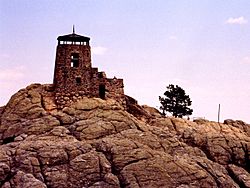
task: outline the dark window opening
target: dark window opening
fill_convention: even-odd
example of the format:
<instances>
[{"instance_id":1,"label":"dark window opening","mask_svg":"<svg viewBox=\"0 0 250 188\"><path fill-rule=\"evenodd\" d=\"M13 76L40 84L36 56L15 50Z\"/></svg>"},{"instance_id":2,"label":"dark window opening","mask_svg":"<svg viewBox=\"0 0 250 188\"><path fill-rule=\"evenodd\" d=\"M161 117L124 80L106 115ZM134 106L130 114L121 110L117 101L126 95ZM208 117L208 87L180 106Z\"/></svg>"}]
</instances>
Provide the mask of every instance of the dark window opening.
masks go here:
<instances>
[{"instance_id":1,"label":"dark window opening","mask_svg":"<svg viewBox=\"0 0 250 188\"><path fill-rule=\"evenodd\" d=\"M99 88L99 96L101 99L105 99L105 94L106 88L105 90L105 85L100 85Z\"/></svg>"},{"instance_id":2,"label":"dark window opening","mask_svg":"<svg viewBox=\"0 0 250 188\"><path fill-rule=\"evenodd\" d=\"M77 53L72 53L71 56L71 67L79 67L79 54Z\"/></svg>"},{"instance_id":3,"label":"dark window opening","mask_svg":"<svg viewBox=\"0 0 250 188\"><path fill-rule=\"evenodd\" d=\"M81 84L81 78L80 77L76 77L76 84L79 85Z\"/></svg>"},{"instance_id":4,"label":"dark window opening","mask_svg":"<svg viewBox=\"0 0 250 188\"><path fill-rule=\"evenodd\" d=\"M98 73L98 78L103 78L103 73L101 72Z\"/></svg>"}]
</instances>

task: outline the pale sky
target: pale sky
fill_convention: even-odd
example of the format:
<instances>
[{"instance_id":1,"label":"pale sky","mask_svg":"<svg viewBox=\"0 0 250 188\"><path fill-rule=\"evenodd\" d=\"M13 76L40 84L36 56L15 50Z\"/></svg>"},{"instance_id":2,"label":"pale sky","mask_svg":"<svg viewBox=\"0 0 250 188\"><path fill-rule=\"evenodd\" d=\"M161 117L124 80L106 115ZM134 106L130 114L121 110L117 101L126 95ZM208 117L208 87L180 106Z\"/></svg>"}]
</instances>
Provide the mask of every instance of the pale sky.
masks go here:
<instances>
[{"instance_id":1,"label":"pale sky","mask_svg":"<svg viewBox=\"0 0 250 188\"><path fill-rule=\"evenodd\" d=\"M145 104L155 107L160 107L158 96L163 94L169 84L176 84L183 88L192 100L193 117L204 117L210 120L217 121L218 104L221 104L221 122L225 119L239 119L250 123L250 0L104 0L0 0L0 106L5 105L14 93L32 83L52 83L55 59L55 54L58 36L72 33L72 27L74 23L77 33L91 38L92 56L92 67L98 67L100 71L105 71L108 77L124 78L125 90L126 94L138 100L139 104Z\"/></svg>"}]
</instances>

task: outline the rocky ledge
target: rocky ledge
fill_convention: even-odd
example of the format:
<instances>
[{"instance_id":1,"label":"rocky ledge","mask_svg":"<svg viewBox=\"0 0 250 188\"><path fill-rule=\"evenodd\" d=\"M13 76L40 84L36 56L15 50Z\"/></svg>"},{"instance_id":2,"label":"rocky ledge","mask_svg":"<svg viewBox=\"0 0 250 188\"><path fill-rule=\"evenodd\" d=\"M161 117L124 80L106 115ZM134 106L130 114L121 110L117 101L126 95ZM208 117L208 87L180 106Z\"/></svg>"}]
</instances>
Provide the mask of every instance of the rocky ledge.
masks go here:
<instances>
[{"instance_id":1,"label":"rocky ledge","mask_svg":"<svg viewBox=\"0 0 250 188\"><path fill-rule=\"evenodd\" d=\"M163 117L154 108L132 104L133 110L126 110L113 100L103 100L95 98L84 98L70 106L57 110L53 100L53 93L48 85L33 84L13 95L7 105L0 108L0 187L5 188L36 188L55 187L66 188L70 187L75 188L89 187L94 188L100 187L104 188L121 187L176 187L180 188L199 187L250 187L249 163L250 149L250 130L249 125L241 121L226 120L223 124L201 120L194 122L183 119Z\"/></svg>"}]
</instances>

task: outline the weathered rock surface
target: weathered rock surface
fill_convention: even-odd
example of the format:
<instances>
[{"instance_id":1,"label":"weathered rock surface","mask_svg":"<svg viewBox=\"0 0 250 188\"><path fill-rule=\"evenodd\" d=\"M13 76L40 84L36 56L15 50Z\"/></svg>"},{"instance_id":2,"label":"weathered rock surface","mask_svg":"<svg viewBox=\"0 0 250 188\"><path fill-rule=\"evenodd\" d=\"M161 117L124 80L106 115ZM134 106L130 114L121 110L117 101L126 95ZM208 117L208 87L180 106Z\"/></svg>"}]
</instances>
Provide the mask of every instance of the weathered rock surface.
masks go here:
<instances>
[{"instance_id":1,"label":"weathered rock surface","mask_svg":"<svg viewBox=\"0 0 250 188\"><path fill-rule=\"evenodd\" d=\"M71 187L76 188L89 187L93 188L104 187L174 187L182 188L193 187L250 187L249 163L250 149L250 138L249 125L241 121L226 120L224 124L206 121L192 122L188 120L162 117L154 108L132 104L130 114L121 106L113 100L106 101L95 98L84 98L70 106L58 111L53 100L53 92L47 89L48 85L33 84L13 95L8 104L0 109L0 186L4 188L25 187L41 188L46 187Z\"/></svg>"}]
</instances>

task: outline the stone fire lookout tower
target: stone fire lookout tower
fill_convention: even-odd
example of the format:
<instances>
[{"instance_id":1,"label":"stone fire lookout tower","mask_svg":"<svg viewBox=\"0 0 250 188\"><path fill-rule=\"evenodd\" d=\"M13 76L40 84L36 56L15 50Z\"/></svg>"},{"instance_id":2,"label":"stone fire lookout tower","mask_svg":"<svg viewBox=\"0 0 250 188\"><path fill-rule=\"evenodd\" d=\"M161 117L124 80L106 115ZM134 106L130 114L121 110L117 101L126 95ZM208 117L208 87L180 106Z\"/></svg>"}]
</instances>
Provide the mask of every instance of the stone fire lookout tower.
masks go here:
<instances>
[{"instance_id":1,"label":"stone fire lookout tower","mask_svg":"<svg viewBox=\"0 0 250 188\"><path fill-rule=\"evenodd\" d=\"M73 27L73 33L71 34L60 36L57 38L58 42L56 53L55 67L54 72L54 80L53 82L55 90L55 99L57 104L60 109L80 99L84 96L91 97L98 97L104 99L112 98L116 100L122 104L124 104L125 99L123 87L123 79L112 78L114 79L106 78L105 72L98 72L98 68L92 68L91 61L91 48L89 44L90 38L76 34Z\"/></svg>"}]
</instances>

